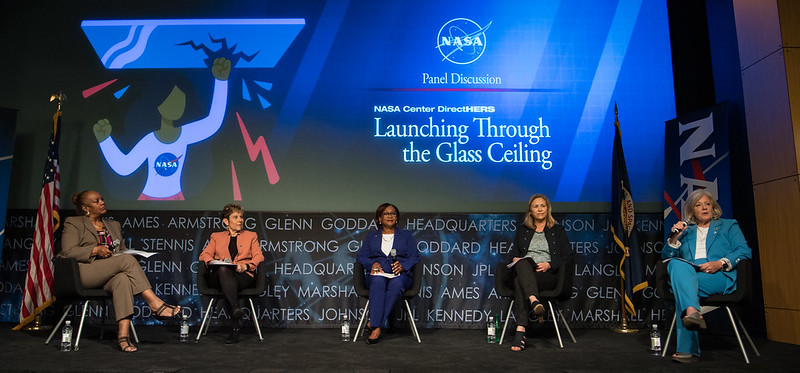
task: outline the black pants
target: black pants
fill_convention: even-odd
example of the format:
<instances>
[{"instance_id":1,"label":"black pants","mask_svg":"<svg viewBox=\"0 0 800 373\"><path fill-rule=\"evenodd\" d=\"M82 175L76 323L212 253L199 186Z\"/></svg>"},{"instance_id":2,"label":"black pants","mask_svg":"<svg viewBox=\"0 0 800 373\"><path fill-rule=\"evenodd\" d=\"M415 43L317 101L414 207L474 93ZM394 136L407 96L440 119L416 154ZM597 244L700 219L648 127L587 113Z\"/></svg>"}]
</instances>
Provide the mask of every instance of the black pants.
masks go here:
<instances>
[{"instance_id":1,"label":"black pants","mask_svg":"<svg viewBox=\"0 0 800 373\"><path fill-rule=\"evenodd\" d=\"M233 310L239 308L239 298L238 293L239 289L252 288L255 284L255 278L245 273L237 272L233 266L219 266L210 270L209 285L222 291L225 301L225 308L229 315L234 319Z\"/></svg>"},{"instance_id":2,"label":"black pants","mask_svg":"<svg viewBox=\"0 0 800 373\"><path fill-rule=\"evenodd\" d=\"M535 272L535 263L529 258L525 258L519 260L512 268L514 275L515 302L514 313L516 317L518 326L528 326L528 315L531 308L529 297L532 295L538 298L540 289L545 289L549 290L554 289L557 285L557 277L551 269L544 272Z\"/></svg>"}]
</instances>

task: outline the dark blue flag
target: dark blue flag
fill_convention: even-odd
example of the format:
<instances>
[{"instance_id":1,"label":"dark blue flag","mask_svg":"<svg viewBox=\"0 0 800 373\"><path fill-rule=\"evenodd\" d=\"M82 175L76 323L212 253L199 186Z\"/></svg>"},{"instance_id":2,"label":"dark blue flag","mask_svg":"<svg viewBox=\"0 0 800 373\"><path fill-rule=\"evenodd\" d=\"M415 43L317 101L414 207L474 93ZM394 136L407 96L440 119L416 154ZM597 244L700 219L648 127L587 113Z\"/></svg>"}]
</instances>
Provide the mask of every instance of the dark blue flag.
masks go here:
<instances>
[{"instance_id":1,"label":"dark blue flag","mask_svg":"<svg viewBox=\"0 0 800 373\"><path fill-rule=\"evenodd\" d=\"M629 182L622 144L621 132L617 114L617 108L615 102L615 134L613 148L611 214L610 220L613 239L613 245L620 249L624 254L619 264L624 286L623 305L628 312L633 315L637 314L636 309L633 304L633 294L648 286L645 276L645 270L643 256L638 244L635 222L634 205Z\"/></svg>"}]
</instances>

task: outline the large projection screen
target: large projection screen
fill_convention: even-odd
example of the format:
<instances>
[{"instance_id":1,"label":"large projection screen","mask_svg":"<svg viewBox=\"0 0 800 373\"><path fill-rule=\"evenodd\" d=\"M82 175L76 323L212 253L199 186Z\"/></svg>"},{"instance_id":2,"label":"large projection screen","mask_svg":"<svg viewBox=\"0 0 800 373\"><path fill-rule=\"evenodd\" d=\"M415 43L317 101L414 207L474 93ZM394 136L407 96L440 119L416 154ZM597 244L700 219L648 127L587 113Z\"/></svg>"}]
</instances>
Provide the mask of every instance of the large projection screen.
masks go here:
<instances>
[{"instance_id":1,"label":"large projection screen","mask_svg":"<svg viewBox=\"0 0 800 373\"><path fill-rule=\"evenodd\" d=\"M86 189L100 190L112 210L217 210L227 202L238 201L251 211L369 211L387 200L410 212L513 212L521 210L532 193L546 193L562 211L605 212L610 199L614 106L618 107L629 174L635 201L659 206L663 192L663 124L675 116L667 11L665 1L439 1L419 2L383 1L194 2L190 11L148 0L135 8L55 5L50 9L25 9L18 18L2 17L21 31L2 37L14 46L24 46L26 59L4 60L10 83L0 94L0 106L20 108L20 125L15 163L9 208L34 208L37 200L48 127L54 109L44 99L58 89L67 94L62 139L62 196ZM38 14L41 20L29 25L24 19Z\"/></svg>"}]
</instances>

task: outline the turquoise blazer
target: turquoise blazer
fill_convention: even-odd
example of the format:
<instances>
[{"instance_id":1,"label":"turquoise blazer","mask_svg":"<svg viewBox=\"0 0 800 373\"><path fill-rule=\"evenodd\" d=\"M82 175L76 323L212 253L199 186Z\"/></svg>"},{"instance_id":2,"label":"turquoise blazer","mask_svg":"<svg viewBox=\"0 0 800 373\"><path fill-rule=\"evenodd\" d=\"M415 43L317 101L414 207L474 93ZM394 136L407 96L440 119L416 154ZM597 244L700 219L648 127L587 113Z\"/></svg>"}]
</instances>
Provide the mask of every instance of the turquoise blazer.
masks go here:
<instances>
[{"instance_id":1,"label":"turquoise blazer","mask_svg":"<svg viewBox=\"0 0 800 373\"><path fill-rule=\"evenodd\" d=\"M740 260L752 258L752 251L749 247L735 219L717 219L710 222L706 244L706 256L709 261L715 261L726 258L732 263L733 271L719 271L728 278L730 286L736 283L736 265ZM681 245L679 249L672 248L667 243L662 251L662 259L679 257L694 263L695 259L697 234L697 225L691 224L684 232L679 239Z\"/></svg>"}]
</instances>

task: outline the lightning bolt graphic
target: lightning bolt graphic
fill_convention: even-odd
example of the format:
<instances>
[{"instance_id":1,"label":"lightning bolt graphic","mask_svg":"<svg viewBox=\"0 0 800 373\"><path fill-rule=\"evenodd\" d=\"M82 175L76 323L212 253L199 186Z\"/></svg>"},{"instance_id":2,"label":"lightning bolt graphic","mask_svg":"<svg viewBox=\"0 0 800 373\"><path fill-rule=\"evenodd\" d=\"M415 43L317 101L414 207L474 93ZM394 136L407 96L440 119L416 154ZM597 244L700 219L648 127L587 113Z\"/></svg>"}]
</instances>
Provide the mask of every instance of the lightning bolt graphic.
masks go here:
<instances>
[{"instance_id":1,"label":"lightning bolt graphic","mask_svg":"<svg viewBox=\"0 0 800 373\"><path fill-rule=\"evenodd\" d=\"M255 143L253 143L247 130L239 113L237 111L236 115L243 137L251 161L255 161L259 154L261 152L265 168L270 184L276 184L279 180L279 176L270 153L263 136L258 137Z\"/></svg>"}]
</instances>

